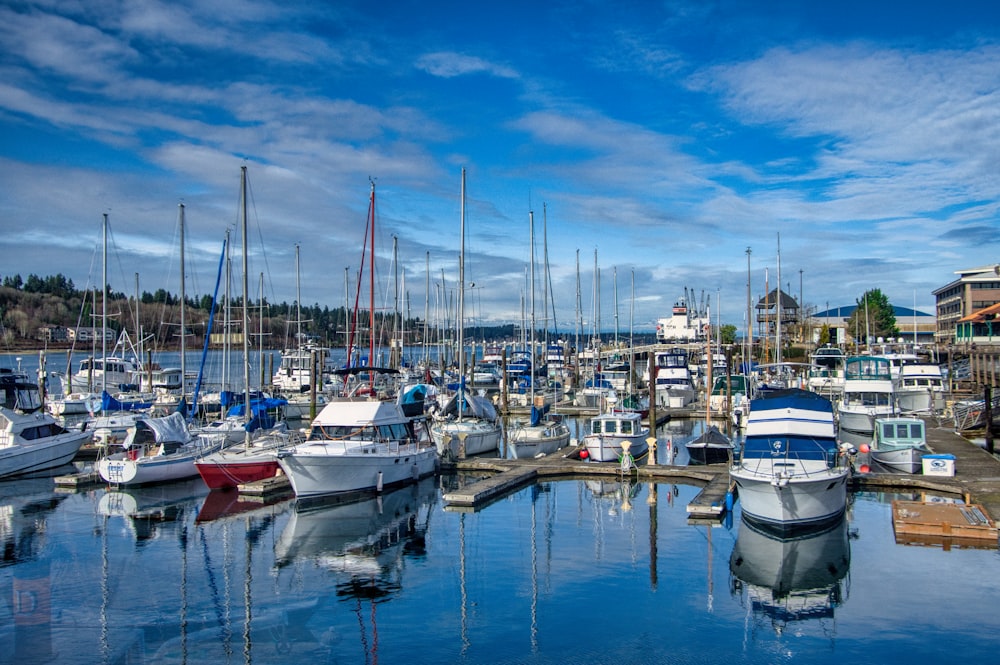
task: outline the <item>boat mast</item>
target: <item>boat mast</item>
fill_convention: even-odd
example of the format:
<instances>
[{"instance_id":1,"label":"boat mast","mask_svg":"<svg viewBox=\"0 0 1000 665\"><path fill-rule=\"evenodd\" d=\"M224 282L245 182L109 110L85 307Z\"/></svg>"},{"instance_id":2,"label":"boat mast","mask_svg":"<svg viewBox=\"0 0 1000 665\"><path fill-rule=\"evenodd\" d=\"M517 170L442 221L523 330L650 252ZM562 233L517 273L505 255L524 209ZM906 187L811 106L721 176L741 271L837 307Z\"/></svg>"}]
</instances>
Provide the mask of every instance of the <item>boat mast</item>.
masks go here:
<instances>
[{"instance_id":1,"label":"boat mast","mask_svg":"<svg viewBox=\"0 0 1000 665\"><path fill-rule=\"evenodd\" d=\"M247 220L248 216L247 203L247 168L244 164L241 168L241 205L242 213L241 217L242 229L242 284L243 294L242 321L243 355L244 401L244 419L248 424L251 418L249 367L249 341L248 337L249 327L249 318L248 295L249 291L248 278L248 255ZM249 430L245 428L245 441L249 443Z\"/></svg>"},{"instance_id":2,"label":"boat mast","mask_svg":"<svg viewBox=\"0 0 1000 665\"><path fill-rule=\"evenodd\" d=\"M300 245L296 242L295 249L296 290L296 322L297 326L296 333L296 341L295 348L300 350L302 345L301 316L301 304L300 281ZM302 368L296 367L297 372ZM301 355L298 360L301 362Z\"/></svg>"},{"instance_id":3,"label":"boat mast","mask_svg":"<svg viewBox=\"0 0 1000 665\"><path fill-rule=\"evenodd\" d=\"M780 248L780 231L777 235L777 276L776 299L776 330L775 341L776 347L775 351L776 363L780 365L782 361L781 334L782 303L781 292L781 271Z\"/></svg>"},{"instance_id":4,"label":"boat mast","mask_svg":"<svg viewBox=\"0 0 1000 665\"><path fill-rule=\"evenodd\" d=\"M106 304L107 294L107 245L108 223L108 213L103 213L103 238L102 271L102 366L102 394L106 392L107 384L107 361L106 340L107 318L107 308Z\"/></svg>"},{"instance_id":5,"label":"boat mast","mask_svg":"<svg viewBox=\"0 0 1000 665\"><path fill-rule=\"evenodd\" d=\"M745 369L745 373L749 375L751 371L753 340L752 335L752 313L751 290L751 278L750 259L752 251L749 245L745 250L747 257L747 263L748 269L747 276L746 320L747 328L747 333L745 339L744 361L746 364Z\"/></svg>"},{"instance_id":6,"label":"boat mast","mask_svg":"<svg viewBox=\"0 0 1000 665\"><path fill-rule=\"evenodd\" d=\"M463 166L461 173L461 190L460 213L461 227L460 236L459 273L458 306L458 342L459 364L459 389L458 418L461 422L464 409L465 394L464 393L465 371L464 336L464 260L465 238L466 192L466 170Z\"/></svg>"},{"instance_id":7,"label":"boat mast","mask_svg":"<svg viewBox=\"0 0 1000 665\"><path fill-rule=\"evenodd\" d=\"M530 264L529 272L530 276L530 360L529 364L530 400L529 408L534 408L535 360L535 332L536 328L535 309L535 277L534 273L535 265L533 221L533 211L529 211L529 233L530 237L529 242Z\"/></svg>"},{"instance_id":8,"label":"boat mast","mask_svg":"<svg viewBox=\"0 0 1000 665\"><path fill-rule=\"evenodd\" d=\"M179 203L180 261L180 327L181 329L180 336L181 398L181 402L185 404L186 392L186 321L185 314L186 310L185 303L186 296L185 287L185 230L184 226L185 222L184 213L185 207L183 203Z\"/></svg>"},{"instance_id":9,"label":"boat mast","mask_svg":"<svg viewBox=\"0 0 1000 665\"><path fill-rule=\"evenodd\" d=\"M374 367L375 333L374 302L374 248L375 236L374 232L375 214L375 183L374 179L370 179L371 186L370 205L370 216L369 225L370 229L369 272L370 299L369 308L369 333L370 331L368 367ZM374 373L369 374L370 387L374 390Z\"/></svg>"},{"instance_id":10,"label":"boat mast","mask_svg":"<svg viewBox=\"0 0 1000 665\"><path fill-rule=\"evenodd\" d=\"M423 340L423 361L425 369L429 367L428 354L428 339L429 329L428 325L429 309L430 276L429 265L429 251L425 253L425 301L424 316L422 340Z\"/></svg>"}]
</instances>

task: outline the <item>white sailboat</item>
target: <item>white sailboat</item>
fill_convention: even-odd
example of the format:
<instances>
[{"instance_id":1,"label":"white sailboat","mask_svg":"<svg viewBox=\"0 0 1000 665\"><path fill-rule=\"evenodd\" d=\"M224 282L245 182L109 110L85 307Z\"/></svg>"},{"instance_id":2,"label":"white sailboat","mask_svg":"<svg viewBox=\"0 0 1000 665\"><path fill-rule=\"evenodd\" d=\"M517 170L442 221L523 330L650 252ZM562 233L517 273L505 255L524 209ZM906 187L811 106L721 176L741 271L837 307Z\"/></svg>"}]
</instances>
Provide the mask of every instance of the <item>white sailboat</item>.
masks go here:
<instances>
[{"instance_id":1,"label":"white sailboat","mask_svg":"<svg viewBox=\"0 0 1000 665\"><path fill-rule=\"evenodd\" d=\"M137 416L129 426L120 450L110 454L110 444L105 449L106 454L97 461L95 468L103 480L114 485L133 486L172 481L193 477L199 475L194 463L199 457L219 450L227 441L225 436L209 436L190 432L184 413L176 411L165 417ZM179 204L179 232L181 240L181 308L181 376L186 372L184 357L186 353L185 291L184 248L184 204ZM186 402L182 386L181 403Z\"/></svg>"},{"instance_id":2,"label":"white sailboat","mask_svg":"<svg viewBox=\"0 0 1000 665\"><path fill-rule=\"evenodd\" d=\"M558 416L546 417L547 405L537 406L535 398L535 385L537 378L535 367L536 350L535 345L535 331L536 327L535 314L534 237L534 223L533 212L529 212L530 245L531 331L530 356L530 404L531 414L529 422L518 421L508 431L508 442L511 447L512 456L516 459L526 459L550 454L569 443L570 433L568 425Z\"/></svg>"},{"instance_id":3,"label":"white sailboat","mask_svg":"<svg viewBox=\"0 0 1000 665\"><path fill-rule=\"evenodd\" d=\"M455 459L498 450L503 433L501 421L492 403L483 396L469 394L465 385L464 312L464 256L465 242L466 172L463 167L461 186L461 242L459 258L459 283L458 290L459 308L458 327L459 383L458 390L440 413L436 414L431 429L431 434L439 454L443 457Z\"/></svg>"}]
</instances>

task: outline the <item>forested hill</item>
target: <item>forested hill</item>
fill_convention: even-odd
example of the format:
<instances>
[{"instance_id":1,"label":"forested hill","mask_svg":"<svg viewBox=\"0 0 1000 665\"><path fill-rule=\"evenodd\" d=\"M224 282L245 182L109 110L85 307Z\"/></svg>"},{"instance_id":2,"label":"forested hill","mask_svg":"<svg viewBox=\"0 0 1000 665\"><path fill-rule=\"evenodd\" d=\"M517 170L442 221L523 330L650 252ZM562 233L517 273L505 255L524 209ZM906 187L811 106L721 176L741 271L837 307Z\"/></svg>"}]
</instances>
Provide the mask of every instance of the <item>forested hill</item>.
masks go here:
<instances>
[{"instance_id":1,"label":"forested hill","mask_svg":"<svg viewBox=\"0 0 1000 665\"><path fill-rule=\"evenodd\" d=\"M142 292L137 306L135 297L108 289L104 298L100 292L77 290L71 280L59 274L47 277L29 275L25 280L18 275L4 277L0 289L0 314L2 349L40 348L45 338L42 332L45 328L101 327L103 306L106 300L107 326L117 333L124 328L134 340L141 329L148 348L175 348L179 345L180 297L162 289L152 293ZM297 309L294 303L250 302L250 327L255 346L261 333L266 348L287 348L292 346L300 325L304 337L329 346L344 345L347 330L362 330L363 346L368 340L369 315L367 309L357 314L355 325L349 325L345 307L332 308L317 304L301 306L301 322L297 323ZM424 322L418 318L406 318L376 311L375 326L380 344L387 344L390 339L402 336L407 344L424 343ZM212 307L211 295L186 296L185 320L190 348L201 344ZM520 341L524 334L519 326L512 323L503 325L466 325L465 333L466 342ZM229 319L235 321L233 330L239 330L242 315L241 297L229 305ZM445 326L432 323L427 330L428 341L436 343L440 337L453 338L454 334L441 332ZM213 330L221 333L226 317L225 308L219 306L214 317ZM549 336L573 337L572 331L549 331ZM49 341L44 346L58 347L65 344ZM545 331L538 331L539 340Z\"/></svg>"}]
</instances>

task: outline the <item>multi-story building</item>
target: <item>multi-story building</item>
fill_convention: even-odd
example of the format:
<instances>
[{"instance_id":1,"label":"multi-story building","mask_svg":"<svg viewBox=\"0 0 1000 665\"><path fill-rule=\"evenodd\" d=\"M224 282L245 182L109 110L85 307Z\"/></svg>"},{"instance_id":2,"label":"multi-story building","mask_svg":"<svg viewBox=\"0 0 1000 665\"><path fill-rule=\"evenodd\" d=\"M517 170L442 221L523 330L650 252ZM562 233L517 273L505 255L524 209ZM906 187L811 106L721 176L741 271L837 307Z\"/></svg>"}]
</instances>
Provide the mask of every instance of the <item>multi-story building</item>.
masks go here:
<instances>
[{"instance_id":1,"label":"multi-story building","mask_svg":"<svg viewBox=\"0 0 1000 665\"><path fill-rule=\"evenodd\" d=\"M935 338L938 343L944 345L957 342L956 335L959 321L981 310L1000 303L1000 263L966 270L955 271L959 278L932 292L936 299L937 327Z\"/></svg>"}]
</instances>

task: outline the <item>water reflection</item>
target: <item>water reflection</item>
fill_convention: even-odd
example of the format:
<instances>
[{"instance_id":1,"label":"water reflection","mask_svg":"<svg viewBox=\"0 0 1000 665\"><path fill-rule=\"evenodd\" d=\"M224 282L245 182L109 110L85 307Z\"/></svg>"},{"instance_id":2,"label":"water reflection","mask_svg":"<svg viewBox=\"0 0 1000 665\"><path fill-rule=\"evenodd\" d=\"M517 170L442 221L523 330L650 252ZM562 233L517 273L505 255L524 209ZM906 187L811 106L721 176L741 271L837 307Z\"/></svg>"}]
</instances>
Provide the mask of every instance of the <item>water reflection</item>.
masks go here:
<instances>
[{"instance_id":1,"label":"water reflection","mask_svg":"<svg viewBox=\"0 0 1000 665\"><path fill-rule=\"evenodd\" d=\"M52 494L52 477L66 472L65 467L0 482L0 535L3 551L0 567L14 567L9 587L5 587L3 596L9 599L13 622L13 648L11 663L53 663L59 654L53 648L52 629L52 582L50 562L44 551L48 548L46 522L65 497Z\"/></svg>"},{"instance_id":2,"label":"water reflection","mask_svg":"<svg viewBox=\"0 0 1000 665\"><path fill-rule=\"evenodd\" d=\"M419 557L425 554L426 521L437 496L435 478L427 478L419 482L379 495L343 500L329 500L305 504L298 502L275 547L275 567L282 568L296 562L312 562L332 572L347 575L343 592L349 596L354 588L359 595L386 596L391 589L399 588L398 575L403 556ZM362 590L359 586L386 586L382 589Z\"/></svg>"},{"instance_id":3,"label":"water reflection","mask_svg":"<svg viewBox=\"0 0 1000 665\"><path fill-rule=\"evenodd\" d=\"M847 600L848 590L847 576L850 564L850 550L847 521L843 517L836 525L828 529L794 538L783 539L759 530L743 519L730 559L731 591L753 615L753 629L769 624L779 636L790 623L811 620L833 620L835 609Z\"/></svg>"},{"instance_id":4,"label":"water reflection","mask_svg":"<svg viewBox=\"0 0 1000 665\"><path fill-rule=\"evenodd\" d=\"M117 517L126 518L126 524L140 546L169 532L183 528L185 519L190 512L196 509L197 501L209 492L200 478L160 484L158 485L106 491L98 503L98 514L107 517Z\"/></svg>"}]
</instances>

